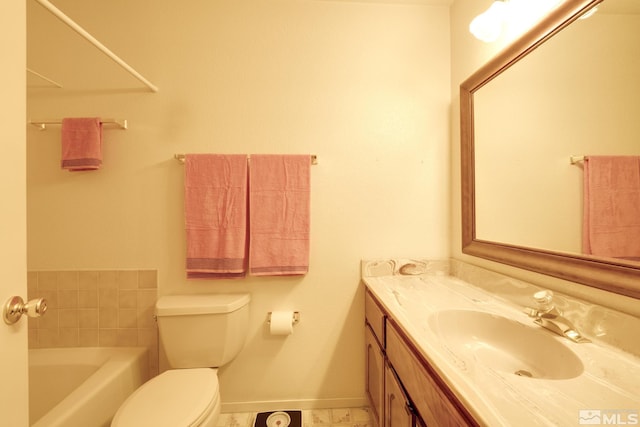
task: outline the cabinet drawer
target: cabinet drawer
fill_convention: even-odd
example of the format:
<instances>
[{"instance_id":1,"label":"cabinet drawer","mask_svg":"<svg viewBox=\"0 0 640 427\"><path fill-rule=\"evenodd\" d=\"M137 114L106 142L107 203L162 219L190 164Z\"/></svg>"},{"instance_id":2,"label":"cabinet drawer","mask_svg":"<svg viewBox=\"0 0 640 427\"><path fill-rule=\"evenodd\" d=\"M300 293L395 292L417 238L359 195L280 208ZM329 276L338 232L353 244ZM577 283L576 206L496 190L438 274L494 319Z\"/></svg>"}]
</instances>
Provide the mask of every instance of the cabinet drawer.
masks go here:
<instances>
[{"instance_id":1,"label":"cabinet drawer","mask_svg":"<svg viewBox=\"0 0 640 427\"><path fill-rule=\"evenodd\" d=\"M385 348L385 317L384 313L372 294L367 290L365 294L365 315L367 323L369 324L382 348Z\"/></svg>"},{"instance_id":2,"label":"cabinet drawer","mask_svg":"<svg viewBox=\"0 0 640 427\"><path fill-rule=\"evenodd\" d=\"M393 322L387 322L386 338L387 342L386 352L389 361L401 380L417 411L429 427L441 426L446 427L473 426L477 425L469 416L459 409L459 404L454 403L454 399L444 385L440 386L441 381L435 379L433 371L421 357L411 349Z\"/></svg>"}]
</instances>

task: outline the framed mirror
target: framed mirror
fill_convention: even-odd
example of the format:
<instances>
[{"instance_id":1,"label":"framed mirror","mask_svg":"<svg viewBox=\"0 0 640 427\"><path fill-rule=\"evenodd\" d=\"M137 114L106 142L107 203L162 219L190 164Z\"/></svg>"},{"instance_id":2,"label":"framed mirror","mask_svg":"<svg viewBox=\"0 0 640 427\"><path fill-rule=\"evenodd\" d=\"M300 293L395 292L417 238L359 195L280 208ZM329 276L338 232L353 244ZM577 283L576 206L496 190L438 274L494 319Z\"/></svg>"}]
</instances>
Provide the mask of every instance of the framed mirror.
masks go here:
<instances>
[{"instance_id":1,"label":"framed mirror","mask_svg":"<svg viewBox=\"0 0 640 427\"><path fill-rule=\"evenodd\" d=\"M583 155L640 155L640 75L640 21L640 3L636 0L566 0L537 25L491 60L460 85L462 204L462 247L464 253L640 299L640 261L581 254ZM590 18L578 19L597 6L600 10Z\"/></svg>"}]
</instances>

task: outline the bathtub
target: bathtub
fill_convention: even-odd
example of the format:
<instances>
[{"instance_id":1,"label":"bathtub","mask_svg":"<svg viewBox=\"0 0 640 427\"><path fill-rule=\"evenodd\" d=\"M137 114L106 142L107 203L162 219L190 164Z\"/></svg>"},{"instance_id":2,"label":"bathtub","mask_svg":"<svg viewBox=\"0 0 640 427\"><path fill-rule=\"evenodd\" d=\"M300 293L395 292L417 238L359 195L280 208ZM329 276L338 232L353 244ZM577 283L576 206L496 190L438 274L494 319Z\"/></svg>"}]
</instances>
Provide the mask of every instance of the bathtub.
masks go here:
<instances>
[{"instance_id":1,"label":"bathtub","mask_svg":"<svg viewBox=\"0 0 640 427\"><path fill-rule=\"evenodd\" d=\"M143 347L97 347L93 348L67 348L29 349L29 404L30 426L35 427L98 427L109 426L112 418L120 405L130 394L148 379L147 349Z\"/></svg>"}]
</instances>

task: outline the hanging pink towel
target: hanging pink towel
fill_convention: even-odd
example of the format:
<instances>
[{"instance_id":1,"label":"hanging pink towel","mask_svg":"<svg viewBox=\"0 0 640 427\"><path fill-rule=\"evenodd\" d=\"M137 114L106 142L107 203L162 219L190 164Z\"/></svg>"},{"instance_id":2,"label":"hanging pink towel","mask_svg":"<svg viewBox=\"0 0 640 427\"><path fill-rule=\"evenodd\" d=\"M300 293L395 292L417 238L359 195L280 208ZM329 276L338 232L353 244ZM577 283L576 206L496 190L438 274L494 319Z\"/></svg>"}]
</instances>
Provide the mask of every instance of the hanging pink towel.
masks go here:
<instances>
[{"instance_id":1,"label":"hanging pink towel","mask_svg":"<svg viewBox=\"0 0 640 427\"><path fill-rule=\"evenodd\" d=\"M252 155L250 162L250 244L249 271L251 275L258 276L281 275L302 275L308 273L309 261L310 200L310 175L311 155Z\"/></svg>"},{"instance_id":2,"label":"hanging pink towel","mask_svg":"<svg viewBox=\"0 0 640 427\"><path fill-rule=\"evenodd\" d=\"M62 154L61 167L70 171L95 170L100 168L102 164L102 124L99 118L64 118L62 121L61 138L62 142Z\"/></svg>"},{"instance_id":3,"label":"hanging pink towel","mask_svg":"<svg viewBox=\"0 0 640 427\"><path fill-rule=\"evenodd\" d=\"M632 259L640 259L640 156L588 156L584 163L584 190L583 253L599 256Z\"/></svg>"},{"instance_id":4,"label":"hanging pink towel","mask_svg":"<svg viewBox=\"0 0 640 427\"><path fill-rule=\"evenodd\" d=\"M191 279L240 278L246 275L247 186L247 155L229 155L198 154L185 156L185 209L187 248L187 277Z\"/></svg>"}]
</instances>

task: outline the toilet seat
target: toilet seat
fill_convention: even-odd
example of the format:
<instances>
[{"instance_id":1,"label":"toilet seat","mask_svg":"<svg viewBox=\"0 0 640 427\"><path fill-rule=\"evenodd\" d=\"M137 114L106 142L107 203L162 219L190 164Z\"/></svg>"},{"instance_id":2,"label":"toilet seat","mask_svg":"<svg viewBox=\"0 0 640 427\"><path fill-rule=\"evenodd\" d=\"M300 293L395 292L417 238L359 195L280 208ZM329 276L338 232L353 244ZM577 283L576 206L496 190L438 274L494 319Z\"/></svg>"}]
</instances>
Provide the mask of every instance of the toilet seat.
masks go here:
<instances>
[{"instance_id":1,"label":"toilet seat","mask_svg":"<svg viewBox=\"0 0 640 427\"><path fill-rule=\"evenodd\" d=\"M217 370L209 368L194 368L169 370L152 379L141 386L121 405L112 422L112 427L138 427L142 426L167 427L193 427L198 426L215 411L220 404Z\"/></svg>"}]
</instances>

